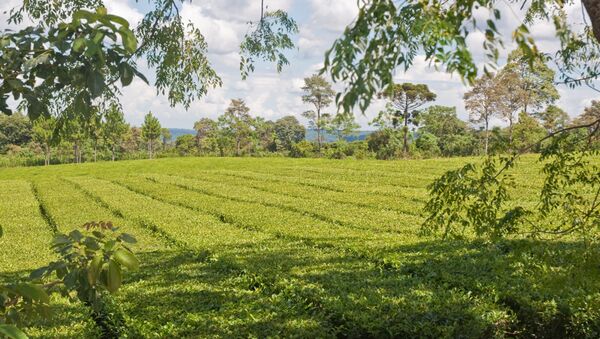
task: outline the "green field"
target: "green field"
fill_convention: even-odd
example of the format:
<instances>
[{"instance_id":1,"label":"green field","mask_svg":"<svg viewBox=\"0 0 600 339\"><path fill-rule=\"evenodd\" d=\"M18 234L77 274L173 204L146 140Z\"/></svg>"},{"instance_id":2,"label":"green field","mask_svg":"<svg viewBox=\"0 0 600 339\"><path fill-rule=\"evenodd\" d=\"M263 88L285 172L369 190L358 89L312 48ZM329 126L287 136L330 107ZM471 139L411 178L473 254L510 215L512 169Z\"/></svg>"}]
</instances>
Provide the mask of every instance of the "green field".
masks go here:
<instances>
[{"instance_id":1,"label":"green field","mask_svg":"<svg viewBox=\"0 0 600 339\"><path fill-rule=\"evenodd\" d=\"M143 264L142 269L129 275L116 298L123 309L131 337L479 337L596 337L600 335L600 259L581 260L582 246L568 240L539 243L529 240L506 240L499 243L445 241L418 236L429 182L447 170L459 167L466 159L389 161L339 161L314 159L244 158L183 158L142 161L0 169L0 222L6 234L0 240L0 277L4 280L20 277L54 258L48 244L54 231L69 231L90 220L111 220L139 239L135 250ZM84 306L56 298L53 320L32 320L26 332L34 337L94 337L99 332ZM521 203L534 202L541 183L535 158L527 158L515 171L517 187L512 192Z\"/></svg>"}]
</instances>

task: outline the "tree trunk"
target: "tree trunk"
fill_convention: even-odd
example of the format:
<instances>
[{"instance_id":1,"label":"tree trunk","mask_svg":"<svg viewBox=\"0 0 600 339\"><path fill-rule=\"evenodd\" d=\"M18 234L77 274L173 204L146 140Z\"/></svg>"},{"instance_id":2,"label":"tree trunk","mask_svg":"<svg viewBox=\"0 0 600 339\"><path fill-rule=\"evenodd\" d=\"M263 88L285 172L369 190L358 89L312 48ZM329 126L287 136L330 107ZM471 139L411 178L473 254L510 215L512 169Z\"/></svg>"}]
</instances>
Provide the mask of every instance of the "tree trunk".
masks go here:
<instances>
[{"instance_id":1,"label":"tree trunk","mask_svg":"<svg viewBox=\"0 0 600 339\"><path fill-rule=\"evenodd\" d=\"M48 144L45 144L45 166L48 166L50 163L50 148Z\"/></svg>"},{"instance_id":2,"label":"tree trunk","mask_svg":"<svg viewBox=\"0 0 600 339\"><path fill-rule=\"evenodd\" d=\"M115 159L115 147L116 146L112 145L111 150L111 159L114 163Z\"/></svg>"},{"instance_id":3,"label":"tree trunk","mask_svg":"<svg viewBox=\"0 0 600 339\"><path fill-rule=\"evenodd\" d=\"M600 42L600 2L597 0L581 0L589 16L594 35L597 41Z\"/></svg>"},{"instance_id":4,"label":"tree trunk","mask_svg":"<svg viewBox=\"0 0 600 339\"><path fill-rule=\"evenodd\" d=\"M94 142L94 146L93 153L94 162L97 162L97 142Z\"/></svg>"},{"instance_id":5,"label":"tree trunk","mask_svg":"<svg viewBox=\"0 0 600 339\"><path fill-rule=\"evenodd\" d=\"M485 154L487 157L488 153L489 137L489 120L486 115L485 122Z\"/></svg>"},{"instance_id":6,"label":"tree trunk","mask_svg":"<svg viewBox=\"0 0 600 339\"><path fill-rule=\"evenodd\" d=\"M404 125L403 130L404 128L403 135L403 150L404 156L407 156L408 154L408 111L409 110L405 109L404 114Z\"/></svg>"},{"instance_id":7,"label":"tree trunk","mask_svg":"<svg viewBox=\"0 0 600 339\"><path fill-rule=\"evenodd\" d=\"M511 116L511 119L509 121L509 144L512 148L513 138L513 120Z\"/></svg>"},{"instance_id":8,"label":"tree trunk","mask_svg":"<svg viewBox=\"0 0 600 339\"><path fill-rule=\"evenodd\" d=\"M148 158L151 159L152 159L152 141L149 140L148 143Z\"/></svg>"},{"instance_id":9,"label":"tree trunk","mask_svg":"<svg viewBox=\"0 0 600 339\"><path fill-rule=\"evenodd\" d=\"M73 161L74 163L78 163L78 156L77 143L74 143L73 148L73 150L74 154L73 152L74 157Z\"/></svg>"},{"instance_id":10,"label":"tree trunk","mask_svg":"<svg viewBox=\"0 0 600 339\"><path fill-rule=\"evenodd\" d=\"M317 119L316 123L317 131L317 141L319 153L321 150L321 120L320 107L317 107Z\"/></svg>"}]
</instances>

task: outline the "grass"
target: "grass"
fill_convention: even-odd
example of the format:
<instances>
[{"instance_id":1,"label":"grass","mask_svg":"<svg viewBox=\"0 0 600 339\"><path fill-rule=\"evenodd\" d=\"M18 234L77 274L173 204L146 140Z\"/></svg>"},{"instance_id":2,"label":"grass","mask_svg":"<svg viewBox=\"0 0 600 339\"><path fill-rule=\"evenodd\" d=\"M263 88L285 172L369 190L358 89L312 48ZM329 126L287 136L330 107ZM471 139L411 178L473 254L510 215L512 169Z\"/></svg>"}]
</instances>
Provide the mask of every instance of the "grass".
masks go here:
<instances>
[{"instance_id":1,"label":"grass","mask_svg":"<svg viewBox=\"0 0 600 339\"><path fill-rule=\"evenodd\" d=\"M448 169L459 167L466 159L447 159L392 161L339 161L312 159L183 158L26 168L0 169L0 223L5 229L5 237L0 239L0 280L19 277L54 258L47 245L54 231L67 231L91 220L111 220L139 239L135 249L144 264L140 271L129 275L117 298L126 315L127 327L131 337L415 337L566 337L597 337L600 333L600 261L597 256L582 260L582 245L570 241L542 242L512 238L499 243L446 241L418 236L428 183ZM95 337L98 331L84 306L57 299L55 316L51 321L31 320L28 332L34 337ZM535 158L528 156L516 170L515 201L532 202L541 183Z\"/></svg>"}]
</instances>

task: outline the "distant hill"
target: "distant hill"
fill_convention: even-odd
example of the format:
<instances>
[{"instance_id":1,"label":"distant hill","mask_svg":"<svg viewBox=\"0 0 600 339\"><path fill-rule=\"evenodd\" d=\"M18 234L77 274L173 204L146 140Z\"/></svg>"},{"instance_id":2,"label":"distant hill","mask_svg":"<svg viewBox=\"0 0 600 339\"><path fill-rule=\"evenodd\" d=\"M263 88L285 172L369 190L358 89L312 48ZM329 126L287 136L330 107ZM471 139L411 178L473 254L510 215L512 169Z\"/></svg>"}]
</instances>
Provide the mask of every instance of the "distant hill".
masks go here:
<instances>
[{"instance_id":1,"label":"distant hill","mask_svg":"<svg viewBox=\"0 0 600 339\"><path fill-rule=\"evenodd\" d=\"M196 131L192 129L185 129L173 128L168 129L171 131L172 136L172 140L176 140L177 138L178 137L184 135L196 135Z\"/></svg>"},{"instance_id":2,"label":"distant hill","mask_svg":"<svg viewBox=\"0 0 600 339\"><path fill-rule=\"evenodd\" d=\"M174 140L178 137L182 135L196 135L196 131L192 129L170 128L172 136L172 140ZM346 138L347 141L363 140L374 131L357 131L355 135ZM308 129L306 135L306 140L312 141L316 141L316 131ZM325 133L325 138L326 142L332 142L337 140L336 136Z\"/></svg>"},{"instance_id":3,"label":"distant hill","mask_svg":"<svg viewBox=\"0 0 600 339\"><path fill-rule=\"evenodd\" d=\"M365 140L369 134L373 133L373 131L356 131L355 135L350 136L345 139L348 141ZM307 131L305 139L311 141L315 141L317 137L317 135L316 130L309 130L311 129L307 130ZM337 136L329 134L325 132L324 136L326 142L333 142L337 140Z\"/></svg>"}]
</instances>

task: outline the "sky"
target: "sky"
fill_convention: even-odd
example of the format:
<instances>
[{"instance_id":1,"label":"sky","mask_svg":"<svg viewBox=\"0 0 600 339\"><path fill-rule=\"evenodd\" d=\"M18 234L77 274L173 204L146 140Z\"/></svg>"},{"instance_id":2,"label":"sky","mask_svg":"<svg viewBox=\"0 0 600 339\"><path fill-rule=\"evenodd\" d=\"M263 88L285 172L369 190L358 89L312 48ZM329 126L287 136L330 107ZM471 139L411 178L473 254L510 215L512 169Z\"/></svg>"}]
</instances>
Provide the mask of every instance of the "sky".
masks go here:
<instances>
[{"instance_id":1,"label":"sky","mask_svg":"<svg viewBox=\"0 0 600 339\"><path fill-rule=\"evenodd\" d=\"M208 43L208 58L223 81L223 87L211 90L207 96L194 102L187 111L183 106L170 107L167 97L156 94L156 89L137 79L123 90L121 101L127 121L133 125L140 125L145 114L151 111L160 121L163 127L191 129L195 121L204 117L215 118L222 114L233 98L243 98L251 110L251 115L273 120L292 114L304 123L301 113L312 108L301 101L303 79L315 73L321 68L325 53L347 25L351 23L358 13L357 0L265 0L265 4L271 10L284 9L298 22L300 32L295 38L297 48L287 54L291 63L279 74L273 65L260 64L247 80L242 80L239 71L239 46L243 37L248 31L247 21L260 19L260 0L196 0L184 2L180 11L185 21L190 21L200 29ZM466 120L468 116L462 100L463 95L469 88L461 82L460 78L431 68L422 56L418 56L408 73L398 71L395 75L395 81L425 83L437 96L436 104L456 107L459 117ZM594 99L600 99L600 93L586 87L570 89L565 86L557 86L562 97L557 104L571 116L576 116ZM103 0L110 13L122 16L134 24L140 21L147 7L146 1L122 0ZM557 46L553 26L547 22L532 27L531 31L542 51L550 51ZM509 10L498 27L505 38L507 50L503 53L500 64L514 44L510 42L510 32L521 19L519 11ZM368 124L384 106L384 102L376 100L365 114L356 113L356 118L362 129L373 129ZM477 32L469 35L468 44L483 66L483 33ZM8 28L5 11L19 5L23 0L3 0L0 4L0 29ZM580 1L567 9L576 20L582 21ZM148 70L144 60L140 60L141 69L152 82L152 71ZM486 20L489 13L481 11L477 15ZM340 90L344 84L335 84L333 88ZM333 106L328 111L335 112ZM502 124L499 120L493 124Z\"/></svg>"}]
</instances>

